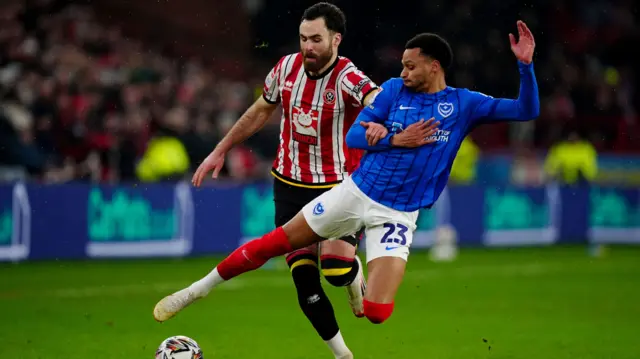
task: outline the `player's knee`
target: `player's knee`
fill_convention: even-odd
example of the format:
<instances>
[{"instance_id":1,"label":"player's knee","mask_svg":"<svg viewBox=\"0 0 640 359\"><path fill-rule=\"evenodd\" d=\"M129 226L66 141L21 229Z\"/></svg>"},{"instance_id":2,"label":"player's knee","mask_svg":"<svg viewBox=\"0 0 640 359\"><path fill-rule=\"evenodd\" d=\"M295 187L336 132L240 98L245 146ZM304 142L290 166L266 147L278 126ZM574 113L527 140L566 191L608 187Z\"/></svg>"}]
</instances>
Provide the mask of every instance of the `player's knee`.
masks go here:
<instances>
[{"instance_id":1,"label":"player's knee","mask_svg":"<svg viewBox=\"0 0 640 359\"><path fill-rule=\"evenodd\" d=\"M381 303L377 303L364 300L364 315L368 318L371 323L376 324L380 324L386 321L391 315L394 307L394 302L385 304Z\"/></svg>"},{"instance_id":2,"label":"player's knee","mask_svg":"<svg viewBox=\"0 0 640 359\"><path fill-rule=\"evenodd\" d=\"M358 270L358 265L354 258L350 258L332 255L321 255L320 259L321 263L322 273L326 280L332 285L338 287L349 285L354 280Z\"/></svg>"},{"instance_id":3,"label":"player's knee","mask_svg":"<svg viewBox=\"0 0 640 359\"><path fill-rule=\"evenodd\" d=\"M311 297L315 296L323 290L320 281L320 276L317 265L317 257L310 251L303 250L301 251L297 251L286 257L288 266L289 265L292 277L299 299L301 306Z\"/></svg>"}]
</instances>

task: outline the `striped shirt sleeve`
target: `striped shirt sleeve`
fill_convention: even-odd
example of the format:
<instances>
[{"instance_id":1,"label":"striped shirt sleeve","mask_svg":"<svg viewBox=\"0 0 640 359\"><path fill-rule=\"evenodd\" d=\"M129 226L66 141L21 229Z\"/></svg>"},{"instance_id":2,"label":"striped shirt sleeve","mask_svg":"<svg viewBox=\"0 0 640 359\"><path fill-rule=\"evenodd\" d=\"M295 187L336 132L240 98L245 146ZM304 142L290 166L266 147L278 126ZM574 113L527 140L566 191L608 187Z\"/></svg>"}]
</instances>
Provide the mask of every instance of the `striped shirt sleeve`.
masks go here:
<instances>
[{"instance_id":1,"label":"striped shirt sleeve","mask_svg":"<svg viewBox=\"0 0 640 359\"><path fill-rule=\"evenodd\" d=\"M279 92L281 73L285 57L282 57L279 61L270 71L267 75L264 82L263 91L263 97L268 103L275 104L280 102L280 90Z\"/></svg>"},{"instance_id":2,"label":"striped shirt sleeve","mask_svg":"<svg viewBox=\"0 0 640 359\"><path fill-rule=\"evenodd\" d=\"M357 68L353 67L353 69L348 71L343 77L341 83L343 90L359 104L359 105L364 106L363 102L365 97L372 91L377 88L375 83Z\"/></svg>"}]
</instances>

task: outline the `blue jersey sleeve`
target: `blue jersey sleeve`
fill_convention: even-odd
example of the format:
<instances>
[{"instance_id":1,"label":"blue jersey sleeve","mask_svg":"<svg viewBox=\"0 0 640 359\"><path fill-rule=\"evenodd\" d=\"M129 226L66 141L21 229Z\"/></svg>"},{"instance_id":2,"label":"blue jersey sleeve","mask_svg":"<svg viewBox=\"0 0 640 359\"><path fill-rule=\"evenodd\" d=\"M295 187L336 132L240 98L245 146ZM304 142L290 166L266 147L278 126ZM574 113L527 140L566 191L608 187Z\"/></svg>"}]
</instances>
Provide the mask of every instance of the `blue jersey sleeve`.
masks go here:
<instances>
[{"instance_id":1,"label":"blue jersey sleeve","mask_svg":"<svg viewBox=\"0 0 640 359\"><path fill-rule=\"evenodd\" d=\"M390 139L394 135L391 131L374 146L370 146L367 142L366 135L366 129L359 123L364 122L372 122L384 124L388 117L397 91L396 79L391 79L382 84L379 91L375 96L371 103L362 110L347 133L346 138L347 147L371 151L383 150L391 147Z\"/></svg>"},{"instance_id":2,"label":"blue jersey sleeve","mask_svg":"<svg viewBox=\"0 0 640 359\"><path fill-rule=\"evenodd\" d=\"M540 112L540 103L538 91L538 87L532 63L528 65L518 61L518 65L520 74L520 85L519 96L517 99L495 98L479 92L468 91L469 100L472 106L471 120L475 122L488 122L504 120L528 121L537 118Z\"/></svg>"}]
</instances>

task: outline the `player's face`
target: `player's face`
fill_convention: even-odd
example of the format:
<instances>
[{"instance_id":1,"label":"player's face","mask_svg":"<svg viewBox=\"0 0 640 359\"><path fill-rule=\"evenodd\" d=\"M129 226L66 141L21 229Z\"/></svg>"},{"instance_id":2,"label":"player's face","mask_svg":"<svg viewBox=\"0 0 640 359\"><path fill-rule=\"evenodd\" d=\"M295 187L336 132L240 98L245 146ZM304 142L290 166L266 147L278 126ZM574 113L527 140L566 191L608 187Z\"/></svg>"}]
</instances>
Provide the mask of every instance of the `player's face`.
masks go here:
<instances>
[{"instance_id":1,"label":"player's face","mask_svg":"<svg viewBox=\"0 0 640 359\"><path fill-rule=\"evenodd\" d=\"M437 63L426 56L422 55L419 48L407 49L404 51L402 59L403 69L401 73L401 77L404 81L404 85L419 91L425 89L431 81L435 78L437 70Z\"/></svg>"},{"instance_id":2,"label":"player's face","mask_svg":"<svg viewBox=\"0 0 640 359\"><path fill-rule=\"evenodd\" d=\"M332 34L326 26L323 18L319 18L311 21L305 20L301 22L299 32L301 52L304 58L304 66L307 71L313 72L317 72L324 68L331 60L340 42L340 34Z\"/></svg>"}]
</instances>

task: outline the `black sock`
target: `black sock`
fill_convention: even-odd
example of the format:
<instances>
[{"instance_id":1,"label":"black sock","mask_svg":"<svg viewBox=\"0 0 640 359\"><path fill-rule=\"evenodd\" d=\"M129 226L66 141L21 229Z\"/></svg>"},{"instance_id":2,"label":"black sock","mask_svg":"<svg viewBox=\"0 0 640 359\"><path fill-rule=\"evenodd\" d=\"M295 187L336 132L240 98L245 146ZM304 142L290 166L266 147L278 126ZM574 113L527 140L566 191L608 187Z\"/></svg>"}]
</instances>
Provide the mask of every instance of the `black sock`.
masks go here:
<instances>
[{"instance_id":1,"label":"black sock","mask_svg":"<svg viewBox=\"0 0 640 359\"><path fill-rule=\"evenodd\" d=\"M322 339L326 341L331 339L338 333L339 329L333 308L321 285L318 268L312 265L300 265L293 268L291 272L298 296L299 305L306 316Z\"/></svg>"}]
</instances>

